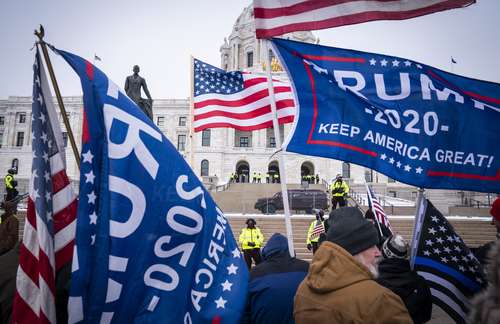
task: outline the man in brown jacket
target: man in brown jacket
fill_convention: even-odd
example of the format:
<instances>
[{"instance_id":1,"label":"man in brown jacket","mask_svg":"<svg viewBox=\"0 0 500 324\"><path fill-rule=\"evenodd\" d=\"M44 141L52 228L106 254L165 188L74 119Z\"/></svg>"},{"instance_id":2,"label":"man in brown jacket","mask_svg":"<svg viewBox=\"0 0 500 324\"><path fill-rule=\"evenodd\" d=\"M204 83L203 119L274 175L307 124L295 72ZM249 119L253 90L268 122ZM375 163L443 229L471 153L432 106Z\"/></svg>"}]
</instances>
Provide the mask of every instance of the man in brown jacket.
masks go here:
<instances>
[{"instance_id":1,"label":"man in brown jacket","mask_svg":"<svg viewBox=\"0 0 500 324\"><path fill-rule=\"evenodd\" d=\"M374 281L378 274L377 264L381 254L377 247L378 239L377 231L373 225L363 217L360 211L353 207L336 209L331 215L330 226L326 236L327 241L323 242L313 258L308 274L297 290L294 305L294 316L296 324L317 323L371 323L375 324L390 323L413 323L405 306L398 296Z\"/></svg>"}]
</instances>

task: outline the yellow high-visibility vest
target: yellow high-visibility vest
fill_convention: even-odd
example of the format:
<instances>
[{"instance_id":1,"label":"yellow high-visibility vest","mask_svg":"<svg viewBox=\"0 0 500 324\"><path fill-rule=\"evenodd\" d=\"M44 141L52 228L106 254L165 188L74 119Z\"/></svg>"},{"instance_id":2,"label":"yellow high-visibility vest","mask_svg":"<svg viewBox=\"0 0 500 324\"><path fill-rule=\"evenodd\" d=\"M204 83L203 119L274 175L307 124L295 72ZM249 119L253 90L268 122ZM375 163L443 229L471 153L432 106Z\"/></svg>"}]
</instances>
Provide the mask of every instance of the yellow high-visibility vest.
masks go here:
<instances>
[{"instance_id":1,"label":"yellow high-visibility vest","mask_svg":"<svg viewBox=\"0 0 500 324\"><path fill-rule=\"evenodd\" d=\"M11 174L7 174L4 179L5 185L7 189L14 189L14 187L13 182L14 178Z\"/></svg>"},{"instance_id":2,"label":"yellow high-visibility vest","mask_svg":"<svg viewBox=\"0 0 500 324\"><path fill-rule=\"evenodd\" d=\"M337 181L333 182L330 187L330 191L332 194L332 196L342 196L347 195L349 191L349 187L346 182L342 181L341 182ZM335 192L336 189L342 189L338 192Z\"/></svg>"},{"instance_id":3,"label":"yellow high-visibility vest","mask_svg":"<svg viewBox=\"0 0 500 324\"><path fill-rule=\"evenodd\" d=\"M264 241L264 237L259 228L255 227L256 228L243 228L239 237L239 241L242 245L242 250L249 249L260 248L262 245ZM251 242L255 243L255 246L249 246L248 243Z\"/></svg>"}]
</instances>

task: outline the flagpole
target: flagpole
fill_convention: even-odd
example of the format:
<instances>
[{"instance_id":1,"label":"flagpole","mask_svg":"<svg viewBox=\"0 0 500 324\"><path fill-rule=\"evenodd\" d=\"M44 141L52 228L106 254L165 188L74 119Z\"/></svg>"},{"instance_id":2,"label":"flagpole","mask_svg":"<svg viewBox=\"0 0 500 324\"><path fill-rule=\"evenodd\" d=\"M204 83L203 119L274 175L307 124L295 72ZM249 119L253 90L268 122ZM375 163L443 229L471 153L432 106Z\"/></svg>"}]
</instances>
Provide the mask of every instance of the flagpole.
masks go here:
<instances>
[{"instance_id":1,"label":"flagpole","mask_svg":"<svg viewBox=\"0 0 500 324\"><path fill-rule=\"evenodd\" d=\"M373 201L373 196L371 200L367 197L369 199L368 204L369 202L369 208L373 214L374 215L374 219L377 224L378 229L380 234L380 237L383 238L384 236L382 232L380 224L377 217L374 212L373 209L373 204L370 204L370 201ZM367 188L367 196L369 195L371 196L370 188L369 187L365 180L365 185Z\"/></svg>"},{"instance_id":2,"label":"flagpole","mask_svg":"<svg viewBox=\"0 0 500 324\"><path fill-rule=\"evenodd\" d=\"M191 146L189 159L191 168L195 171L194 162L195 139L194 124L194 57L190 54L190 97L189 101L190 109L190 116L189 120L190 124L189 130L190 134L190 144Z\"/></svg>"},{"instance_id":3,"label":"flagpole","mask_svg":"<svg viewBox=\"0 0 500 324\"><path fill-rule=\"evenodd\" d=\"M418 247L417 245L420 237L422 224L424 218L422 214L425 210L424 203L425 205L425 192L424 188L419 188L416 207L416 215L413 230L411 246L410 261L411 268L413 269L415 261L415 258Z\"/></svg>"},{"instance_id":4,"label":"flagpole","mask_svg":"<svg viewBox=\"0 0 500 324\"><path fill-rule=\"evenodd\" d=\"M280 180L283 200L285 224L287 236L289 252L290 256L294 257L295 255L293 244L293 235L290 214L288 195L286 184L286 176L284 158L283 152L281 150L277 153L279 154L278 164L280 175ZM279 124L278 120L275 96L272 79L271 70L271 62L269 53L270 49L270 42L264 39L265 47L266 66L267 65L266 71L268 83L268 88L272 113L273 119L273 124L276 147L281 147L281 140L279 130Z\"/></svg>"},{"instance_id":5,"label":"flagpole","mask_svg":"<svg viewBox=\"0 0 500 324\"><path fill-rule=\"evenodd\" d=\"M34 34L39 38L39 41L37 42L41 47L51 80L56 96L61 113L64 124L66 128L75 159L78 169L80 169L80 163L79 154L69 120L67 116L66 111L60 91L58 85L52 65L48 53L46 44L43 39L44 35L44 30L42 25L40 25L40 31L35 30Z\"/></svg>"}]
</instances>

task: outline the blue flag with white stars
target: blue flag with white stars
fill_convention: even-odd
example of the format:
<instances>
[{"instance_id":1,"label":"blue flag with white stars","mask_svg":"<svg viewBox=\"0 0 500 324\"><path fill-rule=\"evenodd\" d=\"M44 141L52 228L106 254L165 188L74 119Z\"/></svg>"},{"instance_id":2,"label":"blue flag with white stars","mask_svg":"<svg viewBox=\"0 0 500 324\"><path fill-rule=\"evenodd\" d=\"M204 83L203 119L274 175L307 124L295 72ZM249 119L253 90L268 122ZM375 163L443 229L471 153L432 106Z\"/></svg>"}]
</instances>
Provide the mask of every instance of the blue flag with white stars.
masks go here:
<instances>
[{"instance_id":1,"label":"blue flag with white stars","mask_svg":"<svg viewBox=\"0 0 500 324\"><path fill-rule=\"evenodd\" d=\"M226 218L180 154L148 117L100 70L87 61L73 54L54 49L67 61L80 77L83 90L84 112L78 218L69 307L70 323L237 323L246 303L248 272Z\"/></svg>"},{"instance_id":2,"label":"blue flag with white stars","mask_svg":"<svg viewBox=\"0 0 500 324\"><path fill-rule=\"evenodd\" d=\"M500 84L472 79L453 74L404 58L296 42L282 39L273 39L272 44L292 81L296 96L297 112L292 131L283 145L286 151L331 158L355 163L373 169L401 182L424 188L453 189L500 193L500 151L498 129L500 122Z\"/></svg>"}]
</instances>

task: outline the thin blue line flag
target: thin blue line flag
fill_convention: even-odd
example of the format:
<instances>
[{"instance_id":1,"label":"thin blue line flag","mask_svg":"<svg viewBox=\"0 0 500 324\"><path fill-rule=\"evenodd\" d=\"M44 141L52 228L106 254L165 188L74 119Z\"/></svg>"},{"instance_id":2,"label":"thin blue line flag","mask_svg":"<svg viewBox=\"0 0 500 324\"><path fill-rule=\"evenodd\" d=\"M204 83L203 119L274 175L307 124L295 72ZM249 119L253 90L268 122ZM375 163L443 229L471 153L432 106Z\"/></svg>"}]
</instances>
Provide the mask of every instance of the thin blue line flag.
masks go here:
<instances>
[{"instance_id":1,"label":"thin blue line flag","mask_svg":"<svg viewBox=\"0 0 500 324\"><path fill-rule=\"evenodd\" d=\"M282 39L273 39L272 44L292 81L296 98L297 114L292 129L284 145L286 151L331 158L355 163L378 171L401 182L424 188L453 189L500 193L500 148L499 142L500 108L500 84L472 79L453 74L404 58L296 42Z\"/></svg>"},{"instance_id":2,"label":"thin blue line flag","mask_svg":"<svg viewBox=\"0 0 500 324\"><path fill-rule=\"evenodd\" d=\"M78 216L69 305L69 323L237 323L244 308L247 290L248 272L226 218L180 154L148 117L101 71L86 60L64 51L53 49L67 61L80 77L83 90L84 114Z\"/></svg>"},{"instance_id":3,"label":"thin blue line flag","mask_svg":"<svg viewBox=\"0 0 500 324\"><path fill-rule=\"evenodd\" d=\"M486 286L486 279L482 266L445 217L426 199L420 212L421 219L416 222L422 226L417 225L418 241L412 243L416 248L416 253L413 262L415 271L426 279L431 291L433 303L439 306L458 323L465 323L470 306L470 298Z\"/></svg>"}]
</instances>

